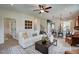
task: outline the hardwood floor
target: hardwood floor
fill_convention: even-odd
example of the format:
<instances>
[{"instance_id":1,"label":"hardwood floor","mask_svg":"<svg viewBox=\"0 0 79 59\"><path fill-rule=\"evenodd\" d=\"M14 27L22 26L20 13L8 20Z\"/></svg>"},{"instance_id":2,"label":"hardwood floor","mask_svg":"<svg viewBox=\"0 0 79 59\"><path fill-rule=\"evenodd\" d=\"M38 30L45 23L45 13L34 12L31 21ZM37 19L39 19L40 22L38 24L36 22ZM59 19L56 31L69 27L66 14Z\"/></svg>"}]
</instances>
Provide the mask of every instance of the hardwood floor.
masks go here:
<instances>
[{"instance_id":1,"label":"hardwood floor","mask_svg":"<svg viewBox=\"0 0 79 59\"><path fill-rule=\"evenodd\" d=\"M18 40L11 38L13 39L9 39L5 41L3 45L7 48L19 45L18 42Z\"/></svg>"},{"instance_id":2,"label":"hardwood floor","mask_svg":"<svg viewBox=\"0 0 79 59\"><path fill-rule=\"evenodd\" d=\"M0 44L0 53L4 50L7 50L5 49L10 48L14 46L18 46L18 41L16 39L10 38L9 39L4 41L4 44ZM6 38L5 37L5 39L6 39ZM7 52L8 51L6 51L6 52Z\"/></svg>"}]
</instances>

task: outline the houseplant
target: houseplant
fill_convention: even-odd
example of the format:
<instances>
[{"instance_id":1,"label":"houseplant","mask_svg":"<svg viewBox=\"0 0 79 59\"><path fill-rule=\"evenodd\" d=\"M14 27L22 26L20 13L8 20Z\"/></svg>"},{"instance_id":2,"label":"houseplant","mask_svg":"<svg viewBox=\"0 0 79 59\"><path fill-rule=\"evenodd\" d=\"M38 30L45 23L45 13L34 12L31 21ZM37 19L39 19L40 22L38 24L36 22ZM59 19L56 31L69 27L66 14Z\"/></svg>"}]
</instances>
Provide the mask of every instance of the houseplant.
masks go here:
<instances>
[{"instance_id":1,"label":"houseplant","mask_svg":"<svg viewBox=\"0 0 79 59\"><path fill-rule=\"evenodd\" d=\"M42 37L42 44L46 44L48 40L48 37Z\"/></svg>"}]
</instances>

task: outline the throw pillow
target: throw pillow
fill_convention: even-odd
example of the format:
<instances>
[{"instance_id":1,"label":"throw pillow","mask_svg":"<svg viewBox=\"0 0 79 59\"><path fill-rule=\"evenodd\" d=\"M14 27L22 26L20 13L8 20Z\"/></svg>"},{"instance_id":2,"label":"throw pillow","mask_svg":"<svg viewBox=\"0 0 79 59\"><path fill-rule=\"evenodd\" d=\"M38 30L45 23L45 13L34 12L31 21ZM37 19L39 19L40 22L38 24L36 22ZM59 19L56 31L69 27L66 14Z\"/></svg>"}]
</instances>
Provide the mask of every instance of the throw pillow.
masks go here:
<instances>
[{"instance_id":1,"label":"throw pillow","mask_svg":"<svg viewBox=\"0 0 79 59\"><path fill-rule=\"evenodd\" d=\"M33 37L38 35L36 34L38 33L36 33L32 34Z\"/></svg>"},{"instance_id":2,"label":"throw pillow","mask_svg":"<svg viewBox=\"0 0 79 59\"><path fill-rule=\"evenodd\" d=\"M24 33L23 34L24 39L28 38L28 34L26 32Z\"/></svg>"}]
</instances>

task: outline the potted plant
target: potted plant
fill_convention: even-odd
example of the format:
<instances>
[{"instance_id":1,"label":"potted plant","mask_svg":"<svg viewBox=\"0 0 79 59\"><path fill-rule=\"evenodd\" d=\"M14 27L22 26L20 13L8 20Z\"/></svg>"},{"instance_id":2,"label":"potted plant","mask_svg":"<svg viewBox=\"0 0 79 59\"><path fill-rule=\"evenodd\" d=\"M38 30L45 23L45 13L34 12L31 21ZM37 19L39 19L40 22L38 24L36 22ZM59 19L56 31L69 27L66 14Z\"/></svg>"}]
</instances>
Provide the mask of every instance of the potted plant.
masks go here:
<instances>
[{"instance_id":1,"label":"potted plant","mask_svg":"<svg viewBox=\"0 0 79 59\"><path fill-rule=\"evenodd\" d=\"M46 44L48 40L48 37L42 37L42 44Z\"/></svg>"}]
</instances>

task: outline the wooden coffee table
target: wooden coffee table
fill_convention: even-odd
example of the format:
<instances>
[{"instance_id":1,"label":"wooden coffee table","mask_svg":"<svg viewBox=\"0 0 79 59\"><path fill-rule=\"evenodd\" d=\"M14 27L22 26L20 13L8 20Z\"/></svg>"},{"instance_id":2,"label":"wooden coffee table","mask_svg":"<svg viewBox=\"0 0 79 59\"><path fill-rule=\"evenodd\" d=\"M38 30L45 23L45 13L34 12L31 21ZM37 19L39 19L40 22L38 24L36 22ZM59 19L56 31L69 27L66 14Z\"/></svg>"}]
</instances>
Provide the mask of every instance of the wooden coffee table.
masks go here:
<instances>
[{"instance_id":1,"label":"wooden coffee table","mask_svg":"<svg viewBox=\"0 0 79 59\"><path fill-rule=\"evenodd\" d=\"M52 43L49 41L48 40L46 44L42 44L42 40L41 40L35 43L35 49L39 51L44 54L48 54L48 48L54 43Z\"/></svg>"}]
</instances>

